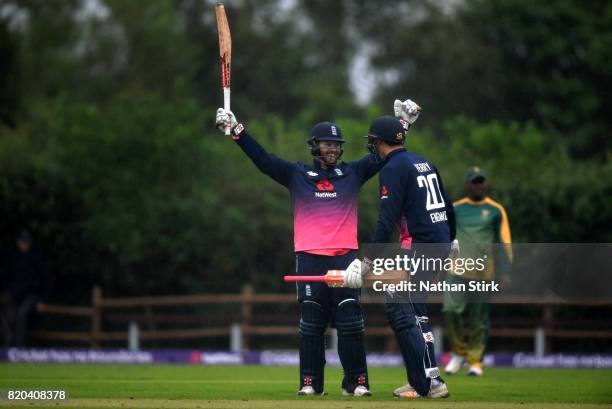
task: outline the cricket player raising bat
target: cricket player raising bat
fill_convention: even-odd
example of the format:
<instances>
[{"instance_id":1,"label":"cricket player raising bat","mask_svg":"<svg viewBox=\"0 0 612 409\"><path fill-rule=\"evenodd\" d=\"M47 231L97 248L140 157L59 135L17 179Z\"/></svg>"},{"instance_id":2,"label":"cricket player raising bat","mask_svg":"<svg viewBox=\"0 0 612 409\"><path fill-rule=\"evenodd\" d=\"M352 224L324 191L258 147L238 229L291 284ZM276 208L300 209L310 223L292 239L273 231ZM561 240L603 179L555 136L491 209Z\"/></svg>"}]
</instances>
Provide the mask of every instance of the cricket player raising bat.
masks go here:
<instances>
[{"instance_id":1,"label":"cricket player raising bat","mask_svg":"<svg viewBox=\"0 0 612 409\"><path fill-rule=\"evenodd\" d=\"M219 107L216 117L216 125L223 133L227 127L236 143L261 171L288 189L292 197L294 224L295 274L300 275L325 275L328 270L345 270L355 258L358 247L357 234L357 197L361 186L381 169L384 163L371 154L352 162L341 162L345 140L339 127L331 122L321 122L314 125L307 141L313 160L311 164L289 162L267 152L245 129L231 112ZM339 357L344 370L342 387L344 396L370 396L367 365L363 341L364 323L360 299L360 289L343 287L331 288L321 282L297 283L298 301L300 305L299 337L300 383L299 395L323 394L324 390L325 343L324 334L329 323L337 329Z\"/></svg>"}]
</instances>

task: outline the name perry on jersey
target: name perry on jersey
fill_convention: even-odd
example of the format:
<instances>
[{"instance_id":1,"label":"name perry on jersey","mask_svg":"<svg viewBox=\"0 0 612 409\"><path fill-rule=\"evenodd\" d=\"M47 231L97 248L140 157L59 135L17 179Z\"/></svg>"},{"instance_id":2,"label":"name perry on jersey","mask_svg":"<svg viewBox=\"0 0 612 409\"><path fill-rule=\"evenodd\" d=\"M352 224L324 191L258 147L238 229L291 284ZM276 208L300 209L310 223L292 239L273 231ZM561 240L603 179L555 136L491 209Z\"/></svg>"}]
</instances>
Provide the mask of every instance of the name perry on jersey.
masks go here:
<instances>
[{"instance_id":1,"label":"name perry on jersey","mask_svg":"<svg viewBox=\"0 0 612 409\"><path fill-rule=\"evenodd\" d=\"M424 162L425 163L418 163L414 164L414 165L417 170L417 171L422 173L424 172L428 172L432 170L430 165L428 163Z\"/></svg>"},{"instance_id":2,"label":"name perry on jersey","mask_svg":"<svg viewBox=\"0 0 612 409\"><path fill-rule=\"evenodd\" d=\"M431 219L432 223L436 223L448 220L446 212L446 210L444 211L438 212L434 212L429 214Z\"/></svg>"}]
</instances>

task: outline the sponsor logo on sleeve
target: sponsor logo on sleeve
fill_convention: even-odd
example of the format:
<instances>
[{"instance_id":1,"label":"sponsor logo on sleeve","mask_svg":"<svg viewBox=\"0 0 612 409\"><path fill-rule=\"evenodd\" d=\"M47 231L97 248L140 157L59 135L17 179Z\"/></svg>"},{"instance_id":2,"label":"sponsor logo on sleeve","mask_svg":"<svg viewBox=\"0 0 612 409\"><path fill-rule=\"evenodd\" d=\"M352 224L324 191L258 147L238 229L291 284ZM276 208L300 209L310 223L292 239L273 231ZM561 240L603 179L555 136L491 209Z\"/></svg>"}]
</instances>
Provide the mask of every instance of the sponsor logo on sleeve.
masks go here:
<instances>
[{"instance_id":1,"label":"sponsor logo on sleeve","mask_svg":"<svg viewBox=\"0 0 612 409\"><path fill-rule=\"evenodd\" d=\"M239 136L244 130L244 126L240 123L234 127L234 134L235 136Z\"/></svg>"},{"instance_id":2,"label":"sponsor logo on sleeve","mask_svg":"<svg viewBox=\"0 0 612 409\"><path fill-rule=\"evenodd\" d=\"M387 187L383 185L381 188L380 195L380 199L387 199L388 197L388 189Z\"/></svg>"}]
</instances>

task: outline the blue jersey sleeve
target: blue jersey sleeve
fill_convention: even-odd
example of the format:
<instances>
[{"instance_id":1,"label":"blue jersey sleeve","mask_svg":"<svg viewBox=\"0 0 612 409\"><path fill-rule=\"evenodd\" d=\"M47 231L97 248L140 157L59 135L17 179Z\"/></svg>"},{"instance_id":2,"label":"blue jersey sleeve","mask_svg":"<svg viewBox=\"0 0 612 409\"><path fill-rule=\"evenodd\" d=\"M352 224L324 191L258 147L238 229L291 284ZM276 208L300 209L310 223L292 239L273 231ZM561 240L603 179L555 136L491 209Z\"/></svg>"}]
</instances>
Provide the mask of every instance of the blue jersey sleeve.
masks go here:
<instances>
[{"instance_id":1,"label":"blue jersey sleeve","mask_svg":"<svg viewBox=\"0 0 612 409\"><path fill-rule=\"evenodd\" d=\"M380 172L380 187L379 216L378 220L372 241L375 243L389 243L391 235L397 224L400 218L406 192L406 185L402 176L405 172L396 172L393 166L384 166Z\"/></svg>"},{"instance_id":2,"label":"blue jersey sleeve","mask_svg":"<svg viewBox=\"0 0 612 409\"><path fill-rule=\"evenodd\" d=\"M257 167L260 171L269 176L275 181L288 188L291 180L292 174L298 166L294 163L289 162L269 153L252 137L244 130L235 141Z\"/></svg>"},{"instance_id":3,"label":"blue jersey sleeve","mask_svg":"<svg viewBox=\"0 0 612 409\"><path fill-rule=\"evenodd\" d=\"M374 154L368 154L358 161L350 162L349 165L353 166L359 176L360 180L361 186L382 169L386 162L378 159Z\"/></svg>"}]
</instances>

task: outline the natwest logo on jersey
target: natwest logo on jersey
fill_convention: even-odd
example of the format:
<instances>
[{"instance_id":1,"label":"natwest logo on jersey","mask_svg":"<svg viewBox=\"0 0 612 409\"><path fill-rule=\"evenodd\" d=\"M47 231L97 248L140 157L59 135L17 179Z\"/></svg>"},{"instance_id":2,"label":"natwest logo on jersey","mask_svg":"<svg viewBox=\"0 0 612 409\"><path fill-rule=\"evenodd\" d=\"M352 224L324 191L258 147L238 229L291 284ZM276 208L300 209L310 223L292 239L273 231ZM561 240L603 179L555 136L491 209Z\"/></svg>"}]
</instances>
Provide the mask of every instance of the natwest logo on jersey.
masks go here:
<instances>
[{"instance_id":1,"label":"natwest logo on jersey","mask_svg":"<svg viewBox=\"0 0 612 409\"><path fill-rule=\"evenodd\" d=\"M332 183L327 179L322 179L316 186L319 191L330 191L334 190L334 187Z\"/></svg>"},{"instance_id":2,"label":"natwest logo on jersey","mask_svg":"<svg viewBox=\"0 0 612 409\"><path fill-rule=\"evenodd\" d=\"M334 188L333 184L327 179L321 179L320 182L316 184L316 189L317 187L318 192L315 192L315 197L322 198L336 198L337 196L337 192L330 192L334 190Z\"/></svg>"}]
</instances>

